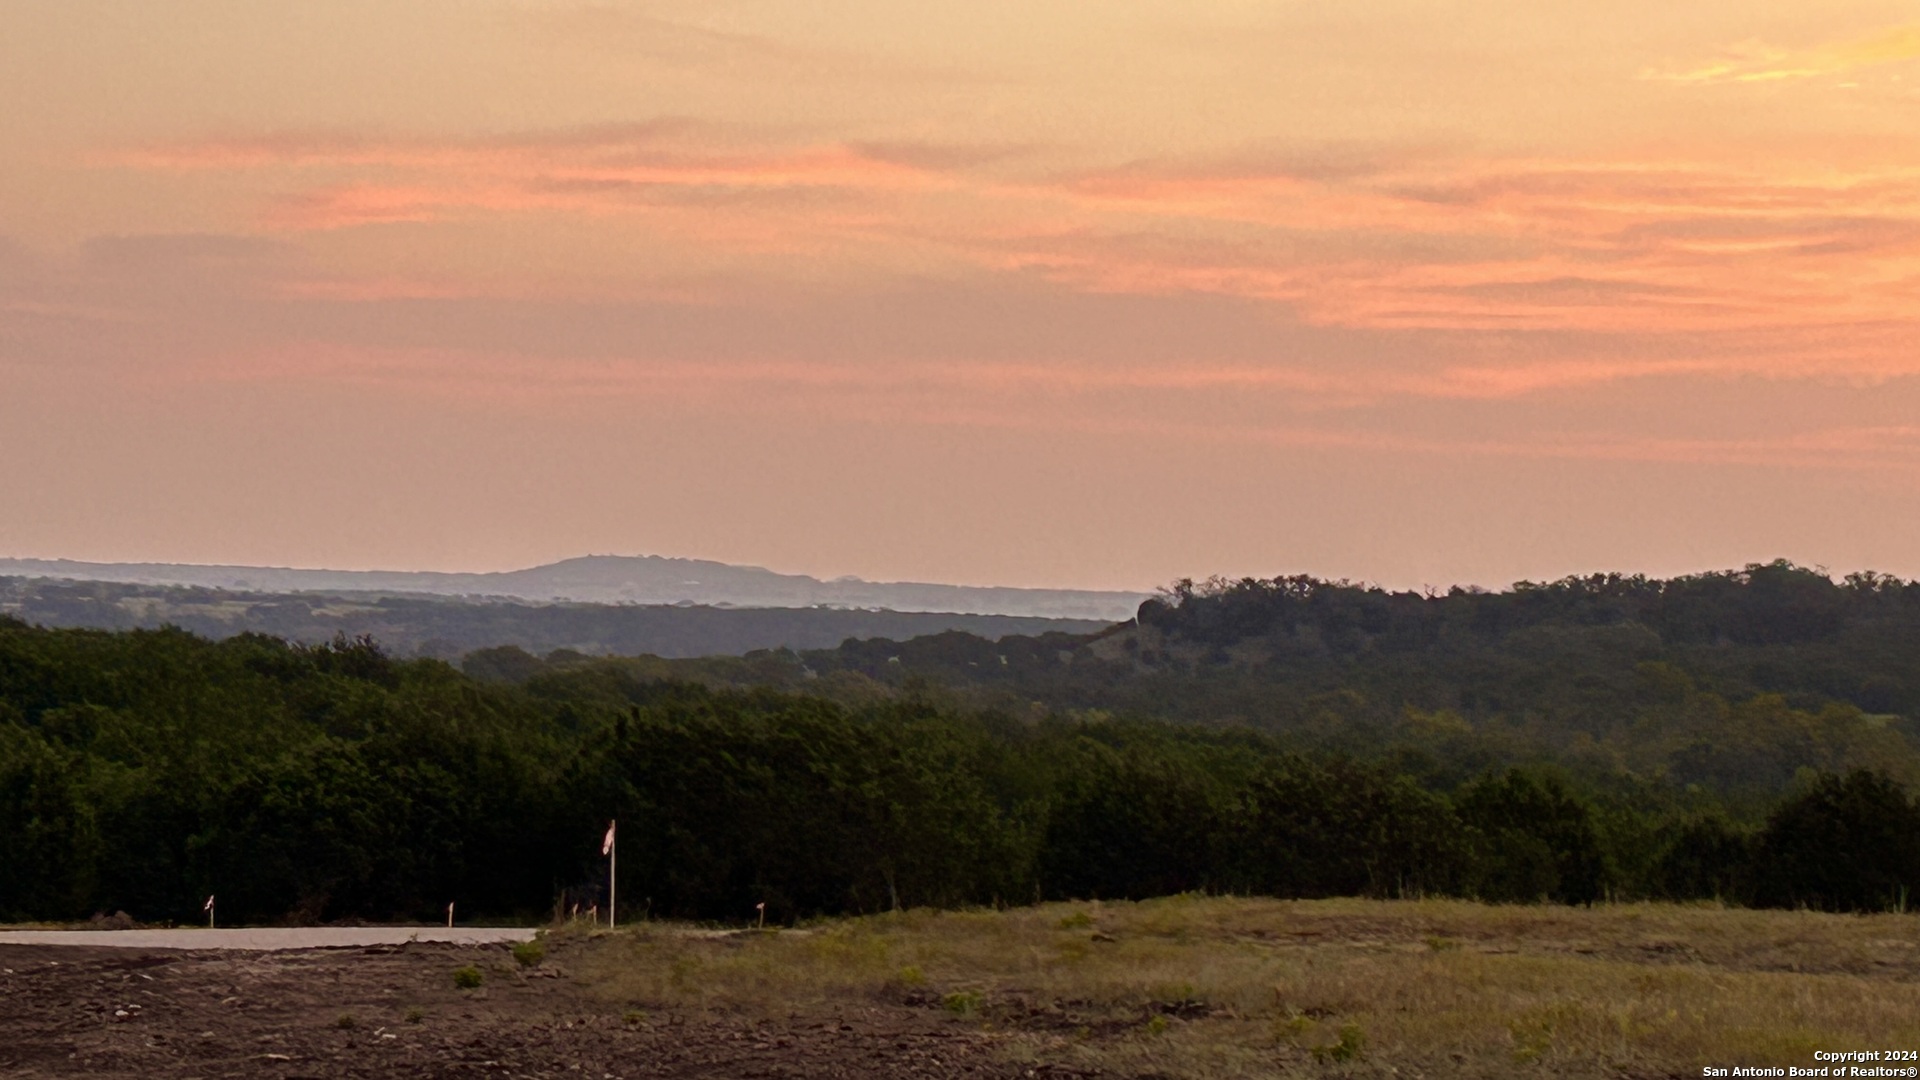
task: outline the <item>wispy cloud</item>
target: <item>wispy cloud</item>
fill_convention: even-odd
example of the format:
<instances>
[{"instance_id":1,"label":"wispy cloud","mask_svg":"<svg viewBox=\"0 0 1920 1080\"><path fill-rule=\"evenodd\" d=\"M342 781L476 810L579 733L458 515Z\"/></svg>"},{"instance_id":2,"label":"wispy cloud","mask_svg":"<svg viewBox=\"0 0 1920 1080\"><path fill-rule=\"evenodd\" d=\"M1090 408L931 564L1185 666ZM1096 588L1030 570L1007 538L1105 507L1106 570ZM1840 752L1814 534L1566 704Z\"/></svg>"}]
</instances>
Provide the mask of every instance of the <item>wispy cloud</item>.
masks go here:
<instances>
[{"instance_id":1,"label":"wispy cloud","mask_svg":"<svg viewBox=\"0 0 1920 1080\"><path fill-rule=\"evenodd\" d=\"M1718 436L1618 431L1481 433L1468 428L1423 433L1382 424L1377 414L1333 418L1271 406L1293 395L1335 394L1358 389L1378 403L1383 385L1406 396L1493 402L1551 386L1562 389L1649 374L1639 367L1595 362L1539 366L1531 370L1457 368L1429 376L1369 378L1362 373L1251 367L1127 371L1088 365L1004 364L873 366L785 361L550 361L535 365L514 354L417 348L385 349L309 345L278 348L210 361L198 374L208 380L281 384L315 382L515 409L542 409L564 400L627 409L641 403L774 416L803 412L841 422L1085 433L1203 443L1338 448L1395 454L1724 465L1865 472L1920 479L1920 426L1897 424L1809 425L1762 435ZM1253 410L1221 411L1222 394L1267 403ZM1686 380L1702 370L1698 364L1665 364L1663 375Z\"/></svg>"},{"instance_id":2,"label":"wispy cloud","mask_svg":"<svg viewBox=\"0 0 1920 1080\"><path fill-rule=\"evenodd\" d=\"M865 199L944 187L948 168L992 155L982 148L840 143L797 144L754 140L723 128L673 121L474 139L375 139L328 135L228 138L146 145L102 157L107 165L176 172L253 172L280 178L293 189L262 209L259 221L269 229L297 231L546 212L598 215L642 212L656 206L687 208L702 201L738 208L745 201L791 212L796 194L854 193Z\"/></svg>"},{"instance_id":3,"label":"wispy cloud","mask_svg":"<svg viewBox=\"0 0 1920 1080\"><path fill-rule=\"evenodd\" d=\"M1642 72L1642 79L1694 84L1759 83L1811 79L1920 58L1920 23L1892 28L1870 36L1800 49L1781 48L1754 39L1726 47L1718 58L1677 69L1648 69Z\"/></svg>"},{"instance_id":4,"label":"wispy cloud","mask_svg":"<svg viewBox=\"0 0 1920 1080\"><path fill-rule=\"evenodd\" d=\"M1304 149L1130 162L1110 167L1050 168L1033 148L775 139L764 134L667 119L653 123L463 139L283 135L152 144L110 156L111 165L147 170L254 174L275 194L257 207L256 227L271 231L340 230L399 223L453 224L512 216L584 216L672 238L678 250L731 253L777 278L804 279L824 267L883 275L900 267L1040 280L1085 293L1144 295L1209 294L1274 305L1318 325L1415 331L1590 334L1747 335L1755 348L1713 360L1727 369L1780 373L1783 352L1765 339L1815 330L1844 354L1823 368L1879 378L1920 368L1913 350L1881 346L1876 328L1920 326L1912 298L1920 273L1920 168L1896 164L1736 166L1705 157L1558 159L1344 148L1333 154ZM1484 374L1465 381L1429 380L1423 392L1445 397L1471 387L1560 385ZM1589 369L1631 378L1631 361Z\"/></svg>"}]
</instances>

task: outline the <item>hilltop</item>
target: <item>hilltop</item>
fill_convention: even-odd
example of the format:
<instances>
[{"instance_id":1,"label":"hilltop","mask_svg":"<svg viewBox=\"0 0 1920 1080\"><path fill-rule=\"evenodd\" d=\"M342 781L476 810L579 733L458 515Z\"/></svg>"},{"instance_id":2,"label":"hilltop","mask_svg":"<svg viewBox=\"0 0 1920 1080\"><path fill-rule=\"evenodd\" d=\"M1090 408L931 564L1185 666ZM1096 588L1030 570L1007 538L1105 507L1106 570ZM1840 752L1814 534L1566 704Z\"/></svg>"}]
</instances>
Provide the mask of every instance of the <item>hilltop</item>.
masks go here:
<instances>
[{"instance_id":1,"label":"hilltop","mask_svg":"<svg viewBox=\"0 0 1920 1080\"><path fill-rule=\"evenodd\" d=\"M707 560L646 556L591 555L514 571L483 573L364 571L157 563L94 563L69 560L0 559L0 576L209 588L263 593L338 592L501 598L527 601L659 605L681 604L767 608L822 607L1112 621L1130 618L1149 593L1139 592L968 586L913 582L871 582L849 576L831 580Z\"/></svg>"},{"instance_id":2,"label":"hilltop","mask_svg":"<svg viewBox=\"0 0 1920 1080\"><path fill-rule=\"evenodd\" d=\"M337 591L265 592L192 586L0 577L0 613L47 627L117 630L176 626L215 639L254 632L308 644L369 635L397 655L454 658L476 650L507 646L543 655L559 652L592 656L647 654L670 658L739 655L756 649L830 649L850 639L909 638L958 631L983 640L1058 632L1084 633L1106 628L1104 621L999 615L825 607L739 607L698 604L619 604Z\"/></svg>"},{"instance_id":3,"label":"hilltop","mask_svg":"<svg viewBox=\"0 0 1920 1080\"><path fill-rule=\"evenodd\" d=\"M1816 571L1777 562L1665 580L1604 573L1494 592L1460 589L1428 595L1304 577L1183 583L1141 606L1138 619L1092 632L986 638L955 631L906 641L852 640L832 649L669 664L658 672L738 686L761 685L862 700L876 692L940 698L1013 713L1083 711L1225 728L1244 727L1363 757L1398 754L1410 768L1437 769L1450 783L1495 762L1552 761L1590 773L1759 794L1780 792L1805 769L1871 767L1920 784L1920 585L1869 573L1835 581ZM488 656L486 670L500 670L503 657Z\"/></svg>"}]
</instances>

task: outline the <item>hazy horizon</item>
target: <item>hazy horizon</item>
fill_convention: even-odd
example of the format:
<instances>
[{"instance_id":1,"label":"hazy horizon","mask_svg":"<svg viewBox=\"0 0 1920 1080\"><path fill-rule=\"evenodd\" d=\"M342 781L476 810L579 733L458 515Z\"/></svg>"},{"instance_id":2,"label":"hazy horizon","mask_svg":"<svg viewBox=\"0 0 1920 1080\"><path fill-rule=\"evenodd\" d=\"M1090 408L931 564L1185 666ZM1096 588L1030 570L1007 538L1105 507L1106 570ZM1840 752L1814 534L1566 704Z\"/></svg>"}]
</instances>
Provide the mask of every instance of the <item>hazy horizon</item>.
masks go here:
<instances>
[{"instance_id":1,"label":"hazy horizon","mask_svg":"<svg viewBox=\"0 0 1920 1080\"><path fill-rule=\"evenodd\" d=\"M657 559L675 562L718 564L734 570L762 571L783 576L809 577L822 583L855 582L870 584L934 585L974 589L1004 588L1071 591L1150 592L1156 587L1085 590L1057 585L1012 585L996 582L953 582L870 578L854 573L828 575L801 570L793 570L748 563L731 563L702 557L645 552L589 552L529 564L481 568L459 567L333 566L139 559L93 560L0 553L0 566L9 563L68 563L91 566L172 566L208 569L251 569L325 573L410 574L463 576L509 574L595 559Z\"/></svg>"},{"instance_id":2,"label":"hazy horizon","mask_svg":"<svg viewBox=\"0 0 1920 1080\"><path fill-rule=\"evenodd\" d=\"M1664 579L1700 574L1742 570L1751 565L1770 563L1781 557L1752 559L1736 564L1692 567L1663 572L1615 567L1592 567L1536 577L1519 577L1506 581L1391 581L1317 573L1308 568L1289 568L1249 573L1189 572L1144 585L1094 586L1012 583L1001 581L940 581L921 579L879 579L855 573L826 574L810 570L726 562L694 556L648 553L589 552L530 564L479 568L464 567L330 566L139 559L92 560L0 553L0 576L7 576L6 563L67 563L88 566L167 566L200 569L268 570L301 573L474 576L515 574L590 559L659 559L676 562L715 563L734 570L761 571L781 576L811 578L825 585L848 582L879 586L921 585L974 590L1003 589L1150 595L1183 580L1201 581L1215 577L1236 581L1244 578L1269 579L1300 574L1328 581L1344 581L1396 591L1443 590L1456 586L1505 591L1522 582L1540 583L1595 574L1618 573ZM1787 560L1805 569L1820 572L1837 581L1854 572L1893 573L1874 566L1838 567Z\"/></svg>"}]
</instances>

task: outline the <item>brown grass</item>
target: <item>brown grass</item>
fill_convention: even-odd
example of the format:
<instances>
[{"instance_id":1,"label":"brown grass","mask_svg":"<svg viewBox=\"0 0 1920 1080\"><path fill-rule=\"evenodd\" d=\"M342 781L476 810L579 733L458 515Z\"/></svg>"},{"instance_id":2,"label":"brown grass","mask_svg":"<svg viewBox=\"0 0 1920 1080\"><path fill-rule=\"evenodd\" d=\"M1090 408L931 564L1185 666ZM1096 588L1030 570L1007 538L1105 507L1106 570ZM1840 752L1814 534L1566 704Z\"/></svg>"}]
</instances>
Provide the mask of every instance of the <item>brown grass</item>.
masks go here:
<instances>
[{"instance_id":1,"label":"brown grass","mask_svg":"<svg viewBox=\"0 0 1920 1080\"><path fill-rule=\"evenodd\" d=\"M1845 916L1693 906L1501 907L1450 901L1285 901L1180 897L1132 904L1058 904L1001 912L913 912L827 922L796 932L714 936L656 924L596 938L572 951L574 967L615 1006L675 1005L787 1015L874 999L941 1007L999 1034L1009 1056L1119 1072L1198 1078L1310 1075L1609 1076L1700 1075L1701 1065L1815 1065L1813 1050L1920 1046L1920 920L1900 915Z\"/></svg>"}]
</instances>

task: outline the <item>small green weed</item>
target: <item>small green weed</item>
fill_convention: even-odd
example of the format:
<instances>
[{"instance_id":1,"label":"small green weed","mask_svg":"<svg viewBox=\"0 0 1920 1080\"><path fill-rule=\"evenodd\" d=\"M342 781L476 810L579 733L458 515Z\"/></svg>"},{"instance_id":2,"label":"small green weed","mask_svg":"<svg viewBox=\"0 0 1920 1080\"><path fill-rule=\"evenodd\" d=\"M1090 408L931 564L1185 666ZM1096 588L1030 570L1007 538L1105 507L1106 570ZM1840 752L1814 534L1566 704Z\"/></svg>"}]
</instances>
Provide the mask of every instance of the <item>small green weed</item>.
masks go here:
<instances>
[{"instance_id":1,"label":"small green weed","mask_svg":"<svg viewBox=\"0 0 1920 1080\"><path fill-rule=\"evenodd\" d=\"M1297 1042L1305 1036L1314 1026L1313 1019L1296 1012L1274 1021L1273 1027L1274 1037L1281 1040Z\"/></svg>"},{"instance_id":2,"label":"small green weed","mask_svg":"<svg viewBox=\"0 0 1920 1080\"><path fill-rule=\"evenodd\" d=\"M957 1015L966 1016L977 1012L983 1000L983 995L977 991L966 990L949 993L943 997L942 1004L945 1009Z\"/></svg>"},{"instance_id":3,"label":"small green weed","mask_svg":"<svg viewBox=\"0 0 1920 1080\"><path fill-rule=\"evenodd\" d=\"M1094 922L1090 914L1084 911L1075 911L1059 920L1057 925L1061 929L1065 930L1084 929L1092 926Z\"/></svg>"},{"instance_id":4,"label":"small green weed","mask_svg":"<svg viewBox=\"0 0 1920 1080\"><path fill-rule=\"evenodd\" d=\"M357 1027L357 1020L352 1014L341 1014L335 1020L333 1026L338 1029L343 1030L352 1030Z\"/></svg>"},{"instance_id":5,"label":"small green weed","mask_svg":"<svg viewBox=\"0 0 1920 1080\"><path fill-rule=\"evenodd\" d=\"M1178 983L1164 984L1156 989L1155 996L1160 1000L1177 1007L1199 1003L1195 986L1190 983Z\"/></svg>"},{"instance_id":6,"label":"small green weed","mask_svg":"<svg viewBox=\"0 0 1920 1080\"><path fill-rule=\"evenodd\" d=\"M645 1011L641 1009L632 1009L625 1012L622 1017L623 1022L630 1026L641 1024L646 1020L647 1015Z\"/></svg>"},{"instance_id":7,"label":"small green weed","mask_svg":"<svg viewBox=\"0 0 1920 1080\"><path fill-rule=\"evenodd\" d=\"M1156 1014L1149 1019L1144 1026L1146 1032L1151 1035L1159 1035L1165 1032L1169 1026L1169 1022L1164 1015Z\"/></svg>"},{"instance_id":8,"label":"small green weed","mask_svg":"<svg viewBox=\"0 0 1920 1080\"><path fill-rule=\"evenodd\" d=\"M1330 1045L1312 1048L1314 1056L1322 1061L1343 1062L1356 1060L1364 1053L1365 1039L1364 1031L1359 1024L1350 1022L1340 1028L1338 1041Z\"/></svg>"},{"instance_id":9,"label":"small green weed","mask_svg":"<svg viewBox=\"0 0 1920 1080\"><path fill-rule=\"evenodd\" d=\"M476 967L471 964L453 971L453 982L458 989L476 989L482 986L484 979L482 972Z\"/></svg>"},{"instance_id":10,"label":"small green weed","mask_svg":"<svg viewBox=\"0 0 1920 1080\"><path fill-rule=\"evenodd\" d=\"M405 1023L412 1024L418 1024L422 1022L426 1015L423 1009L417 1006L407 1008L403 1017Z\"/></svg>"},{"instance_id":11,"label":"small green weed","mask_svg":"<svg viewBox=\"0 0 1920 1080\"><path fill-rule=\"evenodd\" d=\"M1514 1045L1513 1058L1517 1063L1530 1064L1539 1062L1553 1050L1556 1028L1569 1021L1578 1021L1578 1009L1563 1004L1548 1006L1517 1018L1509 1023L1508 1030Z\"/></svg>"},{"instance_id":12,"label":"small green weed","mask_svg":"<svg viewBox=\"0 0 1920 1080\"><path fill-rule=\"evenodd\" d=\"M539 964L545 957L544 945L538 939L514 943L511 948L512 955L521 967L530 968Z\"/></svg>"},{"instance_id":13,"label":"small green weed","mask_svg":"<svg viewBox=\"0 0 1920 1080\"><path fill-rule=\"evenodd\" d=\"M926 982L926 978L922 970L917 966L910 965L901 968L897 974L898 981L905 986L914 987L923 986Z\"/></svg>"}]
</instances>

